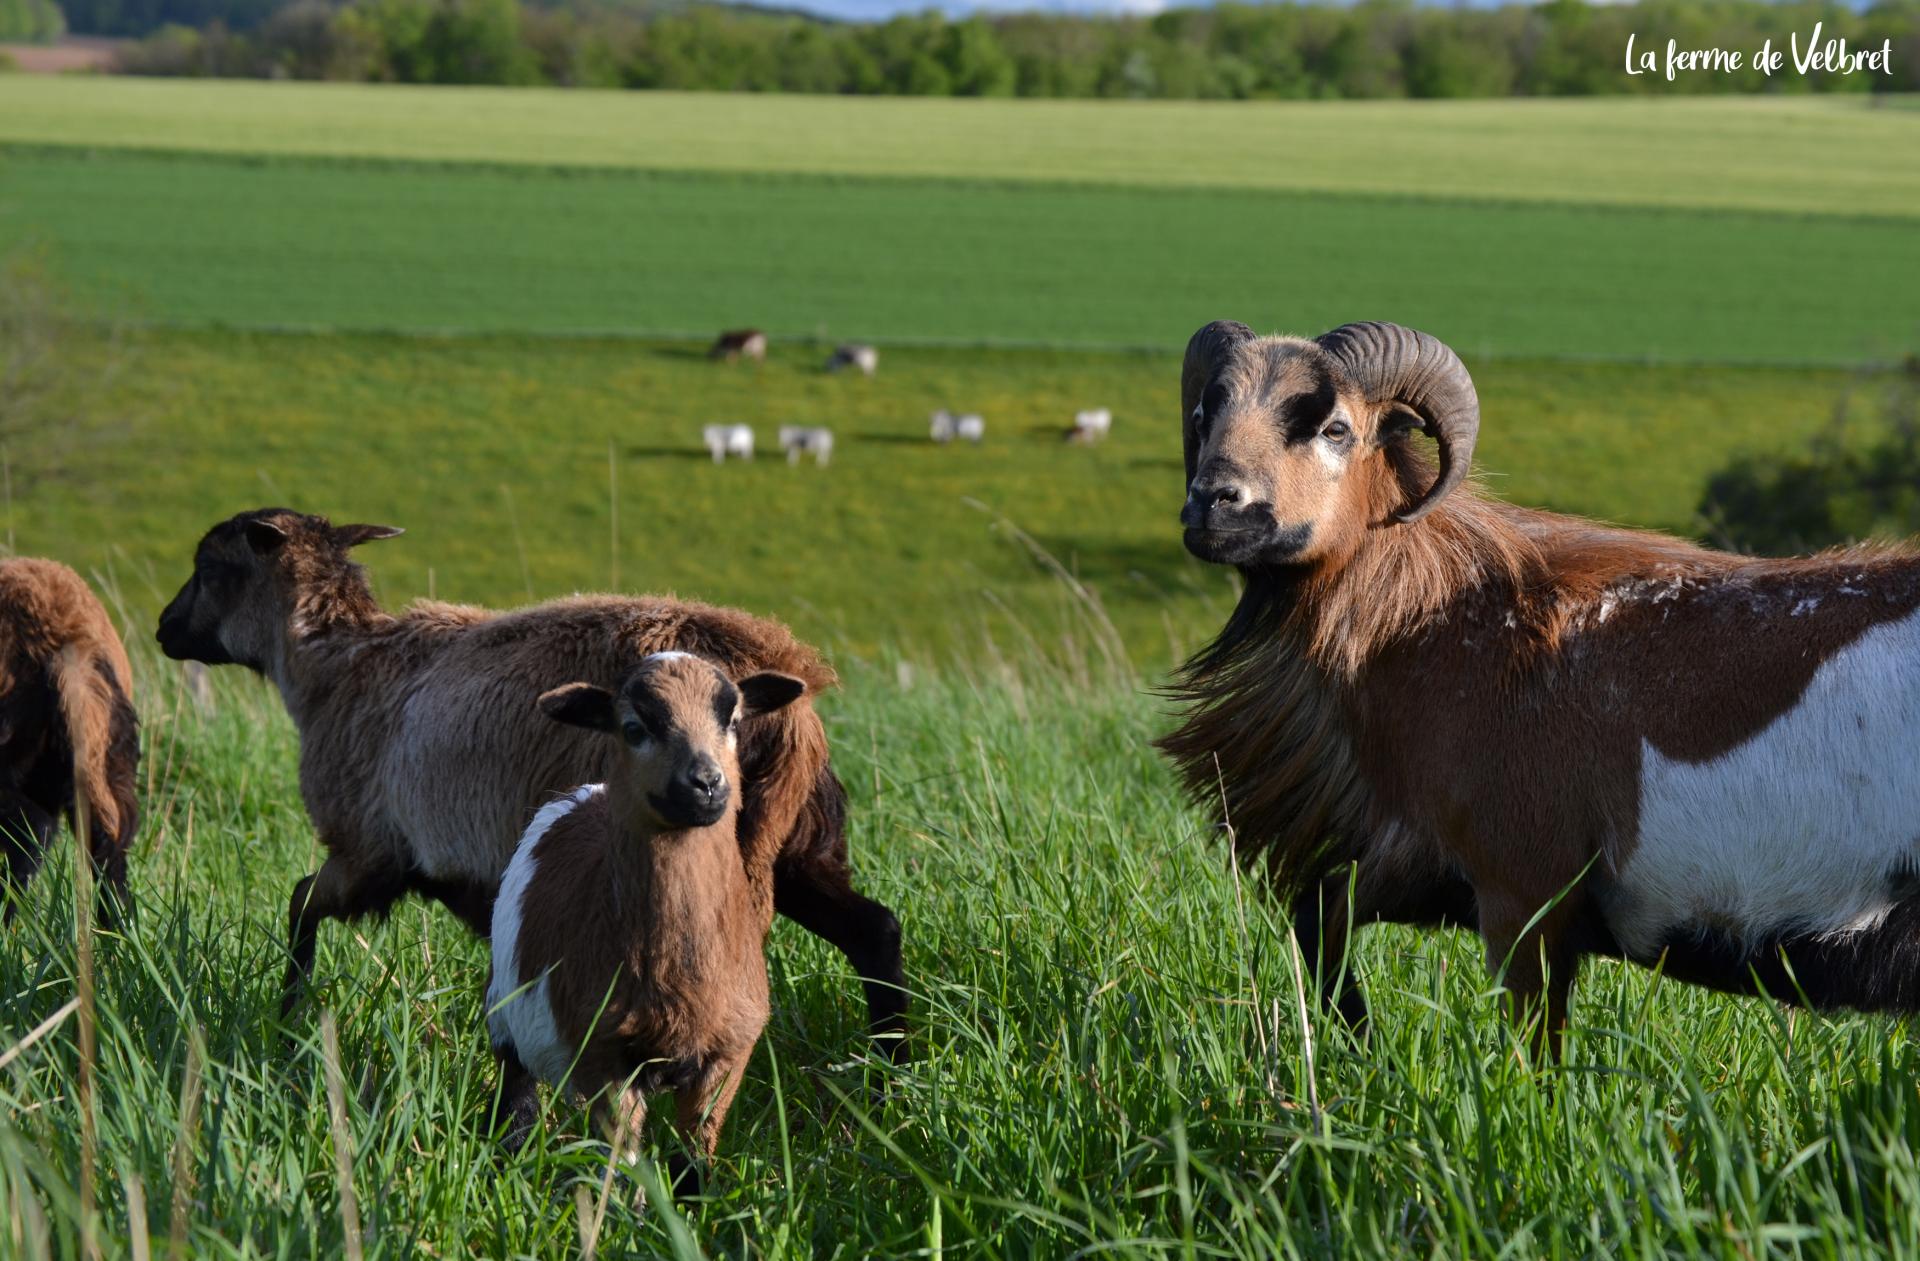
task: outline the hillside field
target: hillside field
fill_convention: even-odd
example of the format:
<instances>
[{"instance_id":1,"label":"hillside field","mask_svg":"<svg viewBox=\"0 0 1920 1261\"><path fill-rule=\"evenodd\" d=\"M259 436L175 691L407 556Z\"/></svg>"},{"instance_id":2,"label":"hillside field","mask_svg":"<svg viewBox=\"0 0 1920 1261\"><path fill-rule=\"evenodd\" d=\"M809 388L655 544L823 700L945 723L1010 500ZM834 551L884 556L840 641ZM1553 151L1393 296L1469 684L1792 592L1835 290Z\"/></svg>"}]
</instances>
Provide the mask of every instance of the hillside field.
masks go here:
<instances>
[{"instance_id":1,"label":"hillside field","mask_svg":"<svg viewBox=\"0 0 1920 1261\"><path fill-rule=\"evenodd\" d=\"M888 348L875 379L821 372L824 348L778 346L765 366L713 364L691 343L509 338L447 339L149 331L134 342L90 429L11 447L11 526L17 547L109 574L144 619L183 581L198 534L228 513L272 502L408 527L408 537L364 549L383 594L506 603L608 586L672 590L777 614L840 653L938 659L1024 651L1064 630L1110 619L1138 664L1167 665L1219 625L1233 597L1227 575L1186 558L1175 519L1182 498L1176 354ZM1491 361L1473 363L1486 414L1478 465L1497 494L1646 526L1692 533L1704 480L1740 451L1785 452L1822 426L1843 392L1872 384L1841 371ZM839 438L832 465L789 467L771 443L781 423L831 424ZM753 463L712 464L700 443L700 425L716 419L752 423L764 449ZM927 414L939 407L981 410L990 426L983 446L936 447L926 439ZM1112 441L1089 450L1060 441L1075 408L1097 403L1115 411ZM1074 595L1040 553L1083 581L1100 607ZM618 573L613 552L613 485L618 485Z\"/></svg>"}]
</instances>

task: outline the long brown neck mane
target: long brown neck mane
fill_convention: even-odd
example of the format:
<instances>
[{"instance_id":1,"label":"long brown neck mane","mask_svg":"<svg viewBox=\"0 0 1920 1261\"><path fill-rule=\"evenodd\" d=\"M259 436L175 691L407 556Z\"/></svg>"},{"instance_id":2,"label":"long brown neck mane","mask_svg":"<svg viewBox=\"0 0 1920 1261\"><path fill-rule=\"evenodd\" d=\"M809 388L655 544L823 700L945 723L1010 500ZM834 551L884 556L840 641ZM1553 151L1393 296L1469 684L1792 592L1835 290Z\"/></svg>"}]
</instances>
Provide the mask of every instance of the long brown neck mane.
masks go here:
<instances>
[{"instance_id":1,"label":"long brown neck mane","mask_svg":"<svg viewBox=\"0 0 1920 1261\"><path fill-rule=\"evenodd\" d=\"M281 643L279 662L270 663L267 674L275 682L296 725L304 728L305 718L337 691L341 669L366 668L360 652L366 638L392 632L400 623L375 598L362 567L338 555L317 554L300 557L291 568L294 598Z\"/></svg>"},{"instance_id":2,"label":"long brown neck mane","mask_svg":"<svg viewBox=\"0 0 1920 1261\"><path fill-rule=\"evenodd\" d=\"M1295 890L1355 855L1378 825L1353 758L1354 685L1369 661L1483 605L1530 646L1549 649L1580 610L1625 576L1658 577L1731 568L1744 561L1663 536L1628 531L1505 504L1464 485L1419 522L1393 525L1389 514L1432 475L1417 456L1407 455L1381 467L1372 484L1360 488L1372 526L1356 533L1349 548L1308 566L1250 566L1241 599L1218 636L1177 671L1169 692L1184 708L1183 723L1159 741L1192 798L1219 813L1243 859L1260 858L1282 892Z\"/></svg>"}]
</instances>

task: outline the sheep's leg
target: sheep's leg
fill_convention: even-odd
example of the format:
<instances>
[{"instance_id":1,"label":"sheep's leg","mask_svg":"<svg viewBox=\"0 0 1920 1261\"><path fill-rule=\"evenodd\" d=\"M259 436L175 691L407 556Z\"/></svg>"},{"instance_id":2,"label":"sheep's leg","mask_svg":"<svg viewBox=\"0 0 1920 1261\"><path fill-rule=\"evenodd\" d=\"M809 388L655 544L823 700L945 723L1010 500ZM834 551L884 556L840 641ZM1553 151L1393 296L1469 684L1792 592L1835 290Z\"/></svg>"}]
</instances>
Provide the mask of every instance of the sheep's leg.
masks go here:
<instances>
[{"instance_id":1,"label":"sheep's leg","mask_svg":"<svg viewBox=\"0 0 1920 1261\"><path fill-rule=\"evenodd\" d=\"M1490 904L1484 908L1483 927L1489 970L1498 975L1504 966L1507 1017L1529 1037L1529 1042L1554 1062L1561 1058L1573 983L1579 967L1581 953L1575 929L1582 909L1576 894L1569 894L1528 927L1537 910L1518 903Z\"/></svg>"},{"instance_id":2,"label":"sheep's leg","mask_svg":"<svg viewBox=\"0 0 1920 1261\"><path fill-rule=\"evenodd\" d=\"M1424 924L1474 924L1477 919L1471 887L1457 878L1437 877L1425 881L1372 879L1364 866L1351 878L1346 870L1327 877L1297 896L1291 908L1292 930L1306 967L1317 975L1319 999L1323 1009L1337 1012L1356 1037L1366 1035L1371 1014L1358 976L1349 957L1357 931L1377 921Z\"/></svg>"},{"instance_id":3,"label":"sheep's leg","mask_svg":"<svg viewBox=\"0 0 1920 1261\"><path fill-rule=\"evenodd\" d=\"M0 793L0 902L4 902L4 910L0 912L0 923L10 924L17 912L19 901L53 840L58 825L56 817L25 795L15 792Z\"/></svg>"},{"instance_id":4,"label":"sheep's leg","mask_svg":"<svg viewBox=\"0 0 1920 1261\"><path fill-rule=\"evenodd\" d=\"M869 1016L869 1032L895 1064L906 1058L907 1002L906 982L901 962L901 928L892 910L863 896L853 889L842 840L837 853L811 855L799 862L781 861L775 865L774 900L775 910L842 951L863 983Z\"/></svg>"},{"instance_id":5,"label":"sheep's leg","mask_svg":"<svg viewBox=\"0 0 1920 1261\"><path fill-rule=\"evenodd\" d=\"M520 1059L516 1048L509 1042L492 1047L497 1069L497 1091L490 1118L490 1132L499 1135L503 1148L510 1153L518 1152L531 1135L538 1119L537 1081Z\"/></svg>"},{"instance_id":6,"label":"sheep's leg","mask_svg":"<svg viewBox=\"0 0 1920 1261\"><path fill-rule=\"evenodd\" d=\"M606 1175L608 1191L615 1176L626 1178L637 1207L644 1197L644 1185L631 1176L631 1167L639 1157L647 1110L646 1095L637 1083L630 1080L623 1086L610 1086L596 1094L590 1108L590 1118L595 1128L604 1136L610 1147L610 1160Z\"/></svg>"},{"instance_id":7,"label":"sheep's leg","mask_svg":"<svg viewBox=\"0 0 1920 1261\"><path fill-rule=\"evenodd\" d=\"M127 849L130 839L125 828L110 831L95 820L89 820L90 854L98 884L96 902L99 924L112 929L133 918L134 907L128 886Z\"/></svg>"},{"instance_id":8,"label":"sheep's leg","mask_svg":"<svg viewBox=\"0 0 1920 1261\"><path fill-rule=\"evenodd\" d=\"M319 923L329 919L345 919L386 910L406 892L405 878L390 874L358 872L336 853L315 873L298 881L290 898L288 918L289 961L284 980L281 1015L284 1020L296 1005L312 969Z\"/></svg>"},{"instance_id":9,"label":"sheep's leg","mask_svg":"<svg viewBox=\"0 0 1920 1261\"><path fill-rule=\"evenodd\" d=\"M676 1092L676 1126L686 1150L670 1153L668 1162L672 1188L675 1196L698 1195L702 1188L701 1166L713 1158L724 1121L744 1076L745 1062L743 1058L710 1061L695 1081Z\"/></svg>"}]
</instances>

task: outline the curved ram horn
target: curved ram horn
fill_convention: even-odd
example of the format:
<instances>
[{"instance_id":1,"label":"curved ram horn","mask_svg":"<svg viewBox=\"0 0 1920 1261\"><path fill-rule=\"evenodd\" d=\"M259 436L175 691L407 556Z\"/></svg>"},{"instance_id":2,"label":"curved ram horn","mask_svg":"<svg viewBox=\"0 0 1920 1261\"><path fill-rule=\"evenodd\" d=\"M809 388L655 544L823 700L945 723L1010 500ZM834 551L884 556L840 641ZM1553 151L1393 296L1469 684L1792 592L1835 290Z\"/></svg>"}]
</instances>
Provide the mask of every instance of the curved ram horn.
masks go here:
<instances>
[{"instance_id":1,"label":"curved ram horn","mask_svg":"<svg viewBox=\"0 0 1920 1261\"><path fill-rule=\"evenodd\" d=\"M1316 339L1350 379L1363 390L1371 403L1398 403L1418 416L1424 430L1438 442L1439 474L1432 486L1417 502L1394 513L1396 521L1413 522L1429 512L1467 477L1479 422L1478 397L1466 367L1449 347L1430 335L1392 323L1360 322L1341 326Z\"/></svg>"},{"instance_id":2,"label":"curved ram horn","mask_svg":"<svg viewBox=\"0 0 1920 1261\"><path fill-rule=\"evenodd\" d=\"M1212 322L1198 330L1191 338L1186 349L1182 371L1182 424L1186 485L1190 487L1197 472L1198 446L1194 412L1200 403L1205 390L1216 374L1221 363L1232 350L1255 336L1249 327L1239 322L1222 320Z\"/></svg>"}]
</instances>

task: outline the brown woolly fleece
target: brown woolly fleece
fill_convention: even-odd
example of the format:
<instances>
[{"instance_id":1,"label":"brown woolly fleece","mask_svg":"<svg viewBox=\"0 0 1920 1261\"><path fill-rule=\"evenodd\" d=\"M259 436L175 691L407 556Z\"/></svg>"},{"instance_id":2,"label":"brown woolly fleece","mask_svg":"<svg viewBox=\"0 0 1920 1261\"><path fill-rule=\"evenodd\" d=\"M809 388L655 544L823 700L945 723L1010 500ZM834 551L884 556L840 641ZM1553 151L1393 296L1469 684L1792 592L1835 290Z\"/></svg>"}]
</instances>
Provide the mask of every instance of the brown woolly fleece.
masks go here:
<instances>
[{"instance_id":1,"label":"brown woolly fleece","mask_svg":"<svg viewBox=\"0 0 1920 1261\"><path fill-rule=\"evenodd\" d=\"M614 688L650 653L674 649L700 654L736 677L767 669L792 674L817 691L836 682L830 666L782 625L734 610L665 597L578 596L505 613L434 602L417 603L397 616L381 610L348 548L400 532L390 527L344 525L283 509L261 509L214 526L198 546L194 574L162 615L158 638L168 656L246 665L274 681L301 735L301 792L328 860L296 888L289 910L289 1007L310 964L319 921L384 911L410 890L441 900L480 934L487 933L494 894L522 829L539 805L578 784L605 780L617 751L608 741L549 722L534 705L541 693L576 680ZM746 722L740 733L741 788L739 845L748 862L774 866L776 907L843 949L866 982L872 1025L896 1048L905 1018L897 923L889 911L853 891L842 829L844 795L829 768L826 734L809 702Z\"/></svg>"},{"instance_id":2,"label":"brown woolly fleece","mask_svg":"<svg viewBox=\"0 0 1920 1261\"><path fill-rule=\"evenodd\" d=\"M1366 1007L1350 975L1336 996L1352 929L1377 920L1476 926L1515 995L1546 993L1549 1027L1558 1028L1582 953L1625 955L1718 988L1863 1009L1920 1010L1920 906L1902 910L1906 858L1890 858L1886 878L1894 916L1866 934L1743 936L1743 924L1679 920L1657 954L1624 950L1607 915L1642 831L1642 768L1649 751L1682 767L1706 767L1752 740L1799 704L1821 666L1871 632L1920 610L1920 558L1907 548L1859 547L1793 560L1756 559L1495 501L1467 483L1433 498L1434 468L1406 444L1405 397L1366 389L1317 343L1209 325L1190 348L1182 408L1188 448L1188 545L1207 560L1231 550L1247 586L1225 629L1176 678L1185 720L1160 742L1192 795L1230 828L1237 851L1295 897L1295 927L1308 959L1321 958L1329 999L1359 1023ZM1848 775L1809 747L1800 771L1810 786ZM1907 975L1865 968L1859 961L1898 950Z\"/></svg>"},{"instance_id":3,"label":"brown woolly fleece","mask_svg":"<svg viewBox=\"0 0 1920 1261\"><path fill-rule=\"evenodd\" d=\"M103 912L132 907L126 889L126 856L138 823L135 783L139 752L130 663L108 616L85 582L68 567L45 559L17 558L0 561L0 839L0 884L23 887L40 863L61 815L73 816L76 801L84 805L89 823L89 849L103 880Z\"/></svg>"}]
</instances>

